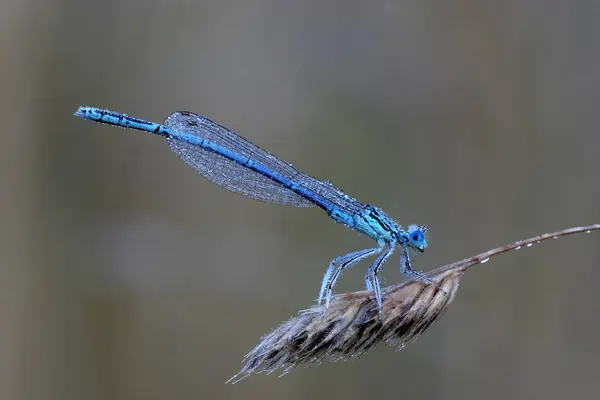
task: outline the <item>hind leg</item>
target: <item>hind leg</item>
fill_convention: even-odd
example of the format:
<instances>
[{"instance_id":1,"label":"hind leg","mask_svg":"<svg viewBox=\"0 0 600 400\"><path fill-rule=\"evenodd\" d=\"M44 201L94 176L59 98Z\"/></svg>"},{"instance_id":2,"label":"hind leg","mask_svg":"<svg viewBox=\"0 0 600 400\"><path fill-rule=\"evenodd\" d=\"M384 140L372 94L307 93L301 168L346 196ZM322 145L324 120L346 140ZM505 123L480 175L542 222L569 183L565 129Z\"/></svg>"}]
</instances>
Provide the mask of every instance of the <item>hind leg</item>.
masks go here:
<instances>
[{"instance_id":1,"label":"hind leg","mask_svg":"<svg viewBox=\"0 0 600 400\"><path fill-rule=\"evenodd\" d=\"M321 304L323 299L325 299L326 308L328 307L332 296L332 291L333 287L341 275L344 269L351 267L362 260L374 255L382 251L383 247L379 247L377 248L365 249L338 257L332 260L323 278L321 287L317 303Z\"/></svg>"}]
</instances>

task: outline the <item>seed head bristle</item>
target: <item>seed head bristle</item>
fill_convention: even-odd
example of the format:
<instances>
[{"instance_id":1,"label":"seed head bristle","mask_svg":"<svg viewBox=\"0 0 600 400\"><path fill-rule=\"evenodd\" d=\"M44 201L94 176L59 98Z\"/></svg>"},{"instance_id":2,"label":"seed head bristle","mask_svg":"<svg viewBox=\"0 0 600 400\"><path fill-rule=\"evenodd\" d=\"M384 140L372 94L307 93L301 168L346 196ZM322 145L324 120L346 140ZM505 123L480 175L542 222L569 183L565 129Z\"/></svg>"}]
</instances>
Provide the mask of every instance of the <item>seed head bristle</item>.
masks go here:
<instances>
[{"instance_id":1,"label":"seed head bristle","mask_svg":"<svg viewBox=\"0 0 600 400\"><path fill-rule=\"evenodd\" d=\"M254 373L272 373L279 370L283 375L300 364L319 363L325 360L338 361L360 356L382 342L400 349L408 342L414 340L442 315L454 298L463 274L471 267L487 262L491 257L550 239L580 233L600 230L600 223L588 226L571 228L515 242L436 269L426 274L432 283L413 281L405 282L382 289L383 304L381 316L372 291L361 291L336 295L329 307L315 306L299 312L297 316L285 322L263 337L260 342L244 359L242 369L227 382L235 383Z\"/></svg>"},{"instance_id":2,"label":"seed head bristle","mask_svg":"<svg viewBox=\"0 0 600 400\"><path fill-rule=\"evenodd\" d=\"M360 356L381 342L400 348L409 341L413 340L434 322L442 314L453 299L463 272L459 268L429 276L436 285L413 281L388 287L383 290L382 316L380 317L376 301L372 291L363 291L341 294L334 297L329 307L315 306L301 312L295 317L285 322L262 338L261 342L245 357L241 371L229 381L234 383L253 373L270 373L280 370L283 374L302 363L318 363L325 360L336 361Z\"/></svg>"}]
</instances>

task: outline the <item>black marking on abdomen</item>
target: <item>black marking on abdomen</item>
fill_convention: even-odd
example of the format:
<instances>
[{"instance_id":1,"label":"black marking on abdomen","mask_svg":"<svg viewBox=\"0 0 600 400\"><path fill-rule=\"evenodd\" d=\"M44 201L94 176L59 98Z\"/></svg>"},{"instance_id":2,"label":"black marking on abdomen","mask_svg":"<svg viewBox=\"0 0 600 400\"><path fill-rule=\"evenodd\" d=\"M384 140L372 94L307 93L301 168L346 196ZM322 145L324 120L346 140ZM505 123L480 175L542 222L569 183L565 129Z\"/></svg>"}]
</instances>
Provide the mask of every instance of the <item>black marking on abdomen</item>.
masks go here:
<instances>
[{"instance_id":1,"label":"black marking on abdomen","mask_svg":"<svg viewBox=\"0 0 600 400\"><path fill-rule=\"evenodd\" d=\"M269 170L273 173L270 169L265 167L261 164L257 163L245 156L246 160L242 162L233 158L228 157L207 146L203 146L204 150L207 151L212 152L220 156L230 160L263 176L279 184L284 188L289 190L319 207L330 213L333 209L333 205L325 200L321 202L306 196L302 189L314 193L304 186L296 185L292 181L288 182L288 180L280 180L264 171L263 171L256 167L259 165L263 168Z\"/></svg>"}]
</instances>

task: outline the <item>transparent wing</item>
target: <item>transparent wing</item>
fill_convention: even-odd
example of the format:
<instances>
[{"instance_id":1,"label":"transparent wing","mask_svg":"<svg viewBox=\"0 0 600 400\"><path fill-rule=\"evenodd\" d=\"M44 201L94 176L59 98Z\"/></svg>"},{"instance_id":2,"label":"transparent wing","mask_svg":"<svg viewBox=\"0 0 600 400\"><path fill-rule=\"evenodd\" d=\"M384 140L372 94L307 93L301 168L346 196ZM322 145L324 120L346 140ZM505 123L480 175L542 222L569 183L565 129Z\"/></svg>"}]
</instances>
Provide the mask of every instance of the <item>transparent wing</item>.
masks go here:
<instances>
[{"instance_id":1,"label":"transparent wing","mask_svg":"<svg viewBox=\"0 0 600 400\"><path fill-rule=\"evenodd\" d=\"M353 213L363 208L363 205L326 181L319 180L301 172L288 163L241 137L232 131L204 117L190 112L178 111L165 118L164 125L172 129L199 137L250 159L259 164L296 183L300 184L349 213ZM174 138L167 138L168 142L171 148L183 161L200 174L216 184L231 191L240 193L248 197L268 202L305 207L313 206L313 203L266 177L218 154L204 150L202 147L186 143Z\"/></svg>"}]
</instances>

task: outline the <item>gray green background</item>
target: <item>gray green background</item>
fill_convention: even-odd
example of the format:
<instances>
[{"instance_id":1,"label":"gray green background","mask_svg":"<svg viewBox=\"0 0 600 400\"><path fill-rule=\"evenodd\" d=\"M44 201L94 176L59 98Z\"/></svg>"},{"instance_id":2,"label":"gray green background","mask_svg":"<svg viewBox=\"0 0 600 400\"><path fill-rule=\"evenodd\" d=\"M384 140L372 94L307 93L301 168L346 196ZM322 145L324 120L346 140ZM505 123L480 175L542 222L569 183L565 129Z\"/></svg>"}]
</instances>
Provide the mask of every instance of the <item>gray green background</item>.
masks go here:
<instances>
[{"instance_id":1,"label":"gray green background","mask_svg":"<svg viewBox=\"0 0 600 400\"><path fill-rule=\"evenodd\" d=\"M413 259L417 268L429 269L517 239L572 226L600 222L599 148L600 144L600 1L524 1L158 1L5 0L0 3L1 227L0 276L0 399L14 399L431 399L594 398L600 390L600 269L599 234L574 236L508 254L469 271L449 312L419 339L400 353L384 346L356 361L299 369L284 378L255 376L235 386L223 385L262 335L315 300L322 275L332 257L372 245L367 239L331 222L321 211L262 204L217 188L185 166L159 137L85 122L72 116L78 105L96 105L158 122L173 110L184 109L207 115L319 178L328 179L362 201L378 205L403 224L418 223L430 225L429 251ZM345 274L337 291L361 289L366 264ZM401 280L395 259L387 264L384 275L388 284Z\"/></svg>"}]
</instances>

